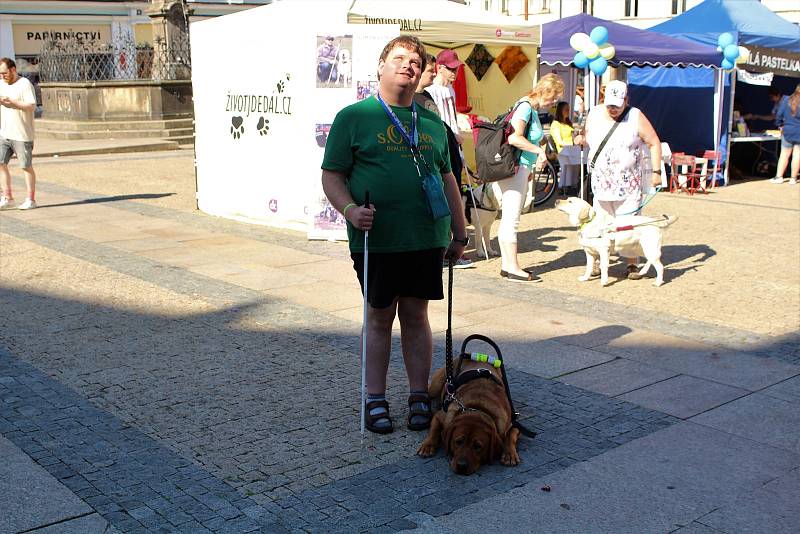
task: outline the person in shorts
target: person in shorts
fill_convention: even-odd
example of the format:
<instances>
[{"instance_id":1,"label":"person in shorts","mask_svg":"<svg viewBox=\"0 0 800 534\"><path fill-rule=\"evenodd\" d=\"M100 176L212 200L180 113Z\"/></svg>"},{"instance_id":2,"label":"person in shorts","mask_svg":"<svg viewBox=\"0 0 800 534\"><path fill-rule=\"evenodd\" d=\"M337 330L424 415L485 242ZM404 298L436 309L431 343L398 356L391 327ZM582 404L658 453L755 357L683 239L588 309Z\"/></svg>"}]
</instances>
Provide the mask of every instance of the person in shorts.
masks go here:
<instances>
[{"instance_id":1,"label":"person in shorts","mask_svg":"<svg viewBox=\"0 0 800 534\"><path fill-rule=\"evenodd\" d=\"M408 428L421 431L430 425L431 407L427 392L432 356L432 335L428 318L428 301L443 299L442 262L444 258L456 260L462 256L467 241L465 223L458 185L451 171L445 126L436 114L412 103L416 88L426 65L426 50L418 38L403 35L388 42L378 61L379 95L386 107L374 96L346 107L338 112L330 130L322 166L322 185L329 202L346 217L351 258L363 292L364 236L368 233L366 384L368 395L366 405L366 426L370 431L383 434L394 430L385 393L391 348L392 327L395 317L399 318L403 356L410 389ZM390 109L407 132L413 132L415 115L419 150L432 176L441 180L451 215L434 220L429 210L421 179L408 146L386 110ZM368 191L370 206L363 206Z\"/></svg>"},{"instance_id":2,"label":"person in shorts","mask_svg":"<svg viewBox=\"0 0 800 534\"><path fill-rule=\"evenodd\" d=\"M11 184L11 177L8 167L12 154L16 156L24 174L27 187L27 199L17 208L23 210L36 208L35 195L35 174L32 164L32 156L34 133L34 111L36 107L36 99L33 86L29 80L18 75L15 62L11 58L3 57L0 61L0 174L3 189L0 195L0 209L12 209L15 205Z\"/></svg>"}]
</instances>

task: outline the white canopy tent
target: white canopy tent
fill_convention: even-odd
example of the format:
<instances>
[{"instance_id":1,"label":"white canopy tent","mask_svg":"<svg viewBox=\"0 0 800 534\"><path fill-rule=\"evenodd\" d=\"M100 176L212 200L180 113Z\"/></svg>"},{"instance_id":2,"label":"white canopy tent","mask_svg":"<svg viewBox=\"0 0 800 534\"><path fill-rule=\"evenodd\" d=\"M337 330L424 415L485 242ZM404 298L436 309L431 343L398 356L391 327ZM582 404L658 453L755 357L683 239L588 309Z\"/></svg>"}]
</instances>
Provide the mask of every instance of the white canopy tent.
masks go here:
<instances>
[{"instance_id":1,"label":"white canopy tent","mask_svg":"<svg viewBox=\"0 0 800 534\"><path fill-rule=\"evenodd\" d=\"M320 187L320 167L329 126L339 109L371 93L377 85L377 60L383 45L400 32L419 35L425 43L443 46L472 46L472 40L493 46L524 45L528 48L531 62L509 85L495 65L480 83L485 91L470 104L490 103L491 95L502 94L499 105L502 110L528 89L534 79L540 26L520 26L515 18L487 16L468 7L443 0L394 2L355 0L282 1L225 16L192 23L191 32L196 141L197 198L199 208L210 214L273 226L309 231L310 238L342 238L344 222L325 200ZM320 83L317 76L317 49L327 36L335 36L337 45L351 52L352 77L339 83ZM485 106L489 113L498 107Z\"/></svg>"}]
</instances>

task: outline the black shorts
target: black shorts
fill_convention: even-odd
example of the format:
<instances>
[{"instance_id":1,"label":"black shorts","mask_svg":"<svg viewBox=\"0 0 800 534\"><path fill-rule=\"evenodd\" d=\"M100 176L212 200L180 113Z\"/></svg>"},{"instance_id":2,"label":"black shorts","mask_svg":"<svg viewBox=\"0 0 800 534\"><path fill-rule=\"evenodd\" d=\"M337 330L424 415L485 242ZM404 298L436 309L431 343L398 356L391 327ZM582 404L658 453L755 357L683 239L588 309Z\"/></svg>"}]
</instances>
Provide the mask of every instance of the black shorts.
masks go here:
<instances>
[{"instance_id":1,"label":"black shorts","mask_svg":"<svg viewBox=\"0 0 800 534\"><path fill-rule=\"evenodd\" d=\"M427 300L440 300L444 299L442 280L443 262L445 251L444 247L417 251L390 253L368 253L368 301L373 308L387 308L399 297L412 297ZM364 253L351 253L353 264L363 293L364 288L363 271Z\"/></svg>"}]
</instances>

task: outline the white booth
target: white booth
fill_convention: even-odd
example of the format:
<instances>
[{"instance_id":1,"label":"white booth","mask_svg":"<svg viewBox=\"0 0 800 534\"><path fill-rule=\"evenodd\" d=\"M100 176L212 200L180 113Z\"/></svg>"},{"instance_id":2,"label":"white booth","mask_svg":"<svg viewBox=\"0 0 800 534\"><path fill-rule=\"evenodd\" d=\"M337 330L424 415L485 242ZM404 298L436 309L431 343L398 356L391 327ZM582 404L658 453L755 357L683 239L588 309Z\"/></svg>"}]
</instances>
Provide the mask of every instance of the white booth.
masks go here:
<instances>
[{"instance_id":1,"label":"white booth","mask_svg":"<svg viewBox=\"0 0 800 534\"><path fill-rule=\"evenodd\" d=\"M531 88L538 63L539 26L515 19L482 13L468 7L443 0L397 2L337 0L280 2L191 24L191 35L196 144L197 201L200 209L209 214L260 224L306 231L310 238L344 238L344 220L325 200L320 183L320 168L329 127L340 108L371 95L377 87L377 62L384 44L401 33L417 35L435 52L442 47L455 48L463 61L474 43L481 42L488 47L523 46L531 61L509 84L493 65L480 82L467 76L473 113L493 116ZM318 72L316 60L326 46L333 46L337 69Z\"/></svg>"}]
</instances>

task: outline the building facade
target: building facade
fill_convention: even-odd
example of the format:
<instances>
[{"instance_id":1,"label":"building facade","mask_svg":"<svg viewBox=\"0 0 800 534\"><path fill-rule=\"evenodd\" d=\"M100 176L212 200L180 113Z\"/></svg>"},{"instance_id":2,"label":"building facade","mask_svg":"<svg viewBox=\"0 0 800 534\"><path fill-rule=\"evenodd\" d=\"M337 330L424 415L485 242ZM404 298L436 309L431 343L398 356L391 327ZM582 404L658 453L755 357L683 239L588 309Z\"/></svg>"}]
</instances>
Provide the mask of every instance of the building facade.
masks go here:
<instances>
[{"instance_id":1,"label":"building facade","mask_svg":"<svg viewBox=\"0 0 800 534\"><path fill-rule=\"evenodd\" d=\"M16 61L19 73L38 83L38 72L39 56L44 44L49 40L66 41L77 39L98 44L110 44L122 40L131 40L138 44L152 44L153 38L152 20L147 15L150 0L3 0L0 4L0 57L10 57ZM206 0L202 1L184 0L183 4L193 20L217 16L268 3L270 1L236 0Z\"/></svg>"},{"instance_id":2,"label":"building facade","mask_svg":"<svg viewBox=\"0 0 800 534\"><path fill-rule=\"evenodd\" d=\"M654 26L699 4L703 0L463 0L462 3L472 6L476 9L502 13L514 16L523 16L527 13L528 19L543 23L582 13L587 13L603 19L625 24L644 29ZM800 2L796 0L761 0L761 3L777 14L796 24L800 23Z\"/></svg>"}]
</instances>

